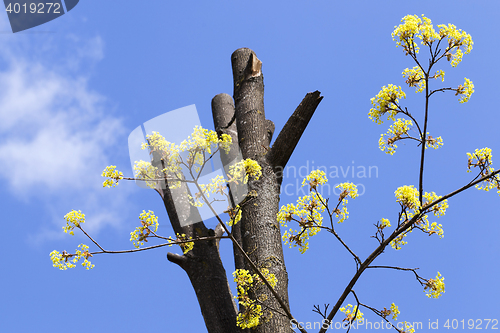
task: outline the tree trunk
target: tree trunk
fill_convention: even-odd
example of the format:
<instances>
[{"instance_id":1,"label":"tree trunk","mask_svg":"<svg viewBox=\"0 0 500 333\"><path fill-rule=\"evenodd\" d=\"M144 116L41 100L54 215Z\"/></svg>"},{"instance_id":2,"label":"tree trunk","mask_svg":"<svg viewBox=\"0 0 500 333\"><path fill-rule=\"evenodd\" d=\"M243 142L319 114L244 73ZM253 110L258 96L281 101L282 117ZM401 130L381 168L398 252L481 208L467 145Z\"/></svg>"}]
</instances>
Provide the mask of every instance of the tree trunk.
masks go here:
<instances>
[{"instance_id":1,"label":"tree trunk","mask_svg":"<svg viewBox=\"0 0 500 333\"><path fill-rule=\"evenodd\" d=\"M248 184L248 192L257 194L252 199L242 206L242 220L233 227L231 233L259 269L266 268L278 279L275 289L283 304L287 308L285 312L267 287L262 286L250 295L253 299L258 299L266 316L261 320L261 324L250 331L257 333L269 332L276 333L292 332L290 325L288 293L288 276L284 261L280 228L276 218L279 208L279 196L283 170L308 123L322 98L318 91L307 94L283 128L272 147L269 147L274 130L273 122L265 118L264 103L264 86L261 68L262 64L253 51L246 48L235 50L231 57L234 83L234 102L228 94L218 94L212 101L212 109L215 128L219 135L223 133L230 135L233 140L233 149L227 154L220 154L224 166L234 159L239 146L243 159L250 158L257 161L262 168L262 177L258 180L250 180ZM167 254L168 259L177 264L187 272L196 293L208 332L237 332L241 331L236 325L237 312L218 250L218 241L197 241L193 250L184 255ZM185 185L178 189L164 189L160 191L175 232L195 238L222 234L221 229L217 227L215 231L206 228L203 222L181 227L180 221L199 220L199 214L195 208L186 206L183 211L185 216L179 216L172 201L175 196L177 208L179 196L185 205L189 205L187 198L188 189ZM253 268L235 247L234 251L235 265L236 269L247 269L254 275ZM232 189L235 205L242 199L241 194Z\"/></svg>"},{"instance_id":2,"label":"tree trunk","mask_svg":"<svg viewBox=\"0 0 500 333\"><path fill-rule=\"evenodd\" d=\"M270 142L269 131L275 126L265 119L264 100L264 84L261 68L262 64L253 51L244 48L235 51L231 57L233 70L235 111L239 145L244 159L249 158L257 161L262 168L262 177L258 180L249 182L249 193L255 191L257 195L252 201L243 206L241 225L241 236L242 246L252 260L260 269L265 268L275 275L278 281L275 289L288 308L288 276L284 261L280 228L276 218L279 208L279 198L280 186L273 167L267 159ZM268 289L264 285L251 296L254 298L265 299L264 304L270 308L263 306L263 310L273 314L271 319L254 328L256 333L265 332L291 332L289 321L287 317L277 313L273 313L272 309L280 309L280 305ZM248 262L243 262L243 268L255 273Z\"/></svg>"}]
</instances>

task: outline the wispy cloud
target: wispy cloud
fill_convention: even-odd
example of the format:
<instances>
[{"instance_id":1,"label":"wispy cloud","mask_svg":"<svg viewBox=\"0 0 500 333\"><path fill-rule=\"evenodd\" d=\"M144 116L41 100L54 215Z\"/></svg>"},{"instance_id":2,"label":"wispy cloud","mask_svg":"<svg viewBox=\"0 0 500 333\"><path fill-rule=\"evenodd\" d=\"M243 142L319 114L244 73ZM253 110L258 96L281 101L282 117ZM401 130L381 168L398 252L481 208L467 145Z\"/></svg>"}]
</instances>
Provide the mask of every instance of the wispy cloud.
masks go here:
<instances>
[{"instance_id":1,"label":"wispy cloud","mask_svg":"<svg viewBox=\"0 0 500 333\"><path fill-rule=\"evenodd\" d=\"M61 62L52 55L59 45L48 37L47 41L52 47L50 52L33 52L33 46L26 42L25 35L18 40L10 39L0 52L0 178L4 184L2 189L8 191L26 205L34 198L41 198L50 203L45 209L59 212L61 208L55 209L55 202L66 207L65 213L76 207L89 215L88 228L95 232L108 224L117 226L124 215L123 207L129 193L127 189L111 193L102 189L100 173L109 162L108 157L118 141L125 142L126 131L120 118L113 114L114 105L107 98L90 87L87 66L92 66L104 57L104 41L99 37L86 38L73 36L66 36L72 43L65 43L65 52L72 52L71 61ZM64 223L61 215L41 225L37 239L52 238L57 225L57 232ZM44 214L50 216L54 212Z\"/></svg>"}]
</instances>

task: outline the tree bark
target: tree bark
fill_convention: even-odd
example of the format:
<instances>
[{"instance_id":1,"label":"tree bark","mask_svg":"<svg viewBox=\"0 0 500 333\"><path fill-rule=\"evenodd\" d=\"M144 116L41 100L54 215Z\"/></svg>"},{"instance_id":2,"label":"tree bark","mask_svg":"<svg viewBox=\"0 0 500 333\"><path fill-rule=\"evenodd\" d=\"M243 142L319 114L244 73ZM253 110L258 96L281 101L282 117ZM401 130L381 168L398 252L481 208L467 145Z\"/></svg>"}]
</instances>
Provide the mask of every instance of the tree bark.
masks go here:
<instances>
[{"instance_id":1,"label":"tree bark","mask_svg":"<svg viewBox=\"0 0 500 333\"><path fill-rule=\"evenodd\" d=\"M266 286L262 286L249 295L260 303L267 316L250 332L261 333L267 332L278 333L288 333L293 332L290 326L290 319L284 312L289 312L288 289L288 276L284 261L280 228L276 216L279 210L280 188L284 168L307 125L322 98L318 91L307 94L288 121L271 149L270 144L274 131L274 123L265 118L264 103L264 86L261 62L253 51L246 48L235 50L231 57L234 85L233 100L228 94L219 94L212 99L212 109L215 128L218 134L229 134L232 138L233 144L228 154L221 152L221 160L227 173L229 166L240 160L250 158L257 161L262 169L261 179L249 181L248 188L231 185L230 190L233 206L237 205L247 193L256 194L242 206L242 220L231 229L232 235L259 269L267 268L278 280L275 289L287 311L283 311L275 297ZM222 264L218 250L218 241L197 241L194 246L193 250L184 255L168 254L167 259L177 264L186 271L195 291L209 333L242 332L236 325L237 310L228 283L225 270ZM188 188L184 183L181 188L171 190L166 186L159 190L175 232L195 238L217 235L221 236L223 232L219 225L215 230L207 229L203 222L186 225L185 221L200 221L199 213L195 207L190 206L187 198ZM253 268L239 251L234 247L235 268L248 270L254 275Z\"/></svg>"},{"instance_id":2,"label":"tree bark","mask_svg":"<svg viewBox=\"0 0 500 333\"><path fill-rule=\"evenodd\" d=\"M206 326L209 333L235 333L237 310L228 283L225 269L221 261L216 241L197 241L191 251L184 255L168 253L166 259L177 264L187 273L197 297ZM188 188L184 182L179 189L164 188L160 189L165 207L169 216L170 221L176 234L185 234L191 238L213 236L215 231L206 228L203 222L192 224L182 227L180 221L190 220L195 221L201 221L198 210L190 204L187 199ZM186 308L186 311L192 312L194 308ZM179 205L185 206L179 209ZM174 197L176 202L174 205Z\"/></svg>"},{"instance_id":3,"label":"tree bark","mask_svg":"<svg viewBox=\"0 0 500 333\"><path fill-rule=\"evenodd\" d=\"M280 228L276 218L279 208L279 198L280 186L273 167L269 162L266 155L269 149L270 139L269 131L271 122L266 120L264 106L264 84L261 68L262 64L253 51L246 48L235 50L231 58L233 70L235 113L239 144L244 159L249 158L256 160L262 168L262 177L258 180L249 182L249 192L255 191L257 195L254 199L242 207L241 234L243 248L259 269L266 268L275 275L278 281L275 289L288 308L288 276L284 261ZM269 321L262 323L253 330L257 333L264 332L291 332L289 318L278 313L273 313L272 309L281 309L271 292L265 287L261 287L251 296L260 299L265 299L263 310L273 314ZM255 273L248 263L244 262L242 267L235 268L243 268Z\"/></svg>"}]
</instances>

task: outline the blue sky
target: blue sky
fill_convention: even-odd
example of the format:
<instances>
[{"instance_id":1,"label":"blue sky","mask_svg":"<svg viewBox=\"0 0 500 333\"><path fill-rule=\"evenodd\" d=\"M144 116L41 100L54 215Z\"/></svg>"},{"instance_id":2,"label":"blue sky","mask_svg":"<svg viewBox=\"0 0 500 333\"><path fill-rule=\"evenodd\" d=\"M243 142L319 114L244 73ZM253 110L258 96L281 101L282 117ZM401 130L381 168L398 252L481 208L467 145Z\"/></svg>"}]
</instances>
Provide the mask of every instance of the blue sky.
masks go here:
<instances>
[{"instance_id":1,"label":"blue sky","mask_svg":"<svg viewBox=\"0 0 500 333\"><path fill-rule=\"evenodd\" d=\"M434 96L431 104L429 132L444 139L444 147L427 153L425 189L443 195L463 186L474 176L466 173L467 153L486 146L492 148L494 165L500 143L496 126L500 118L497 108L499 65L497 23L500 5L497 1L413 1L343 1L242 2L238 1L180 2L82 1L70 13L46 24L21 33L11 34L6 14L0 15L0 191L3 239L0 245L2 275L0 323L1 332L109 332L202 332L206 329L193 291L183 270L165 259L168 250L180 253L178 247L125 255L99 255L92 258L96 268L89 272L79 266L64 272L52 267L49 254L53 249L72 251L82 242L89 243L83 235L70 236L62 232L64 214L78 208L87 215L86 229L108 250L130 249L129 234L138 224L138 216L143 209L156 211L164 235L173 235L159 195L124 181L115 189L103 189L101 171L110 163L129 176L132 172L128 155L127 137L132 130L150 118L195 103L203 126L212 128L210 104L212 97L221 92L232 94L231 53L242 46L252 48L264 65L266 117L274 121L278 132L307 92L318 90L325 96L288 164L290 172L283 184L288 190L281 198L282 205L296 200L300 179L291 170L312 170L312 165L341 170L375 167L378 172L363 178L348 172L330 180L334 184L351 180L365 190L362 196L349 202L350 218L336 230L362 259L376 247L373 224L385 216L394 221L399 210L393 194L397 186L417 184L419 149L410 142L400 144L395 156L386 155L378 149L378 138L390 125L377 125L367 118L371 98L387 83L403 85L402 70L415 65L392 40L391 32L405 14L424 14L436 24L451 23L471 34L475 46L456 69L444 62L438 66L446 72L444 86L459 86L467 76L476 87L470 102L461 105L452 92ZM420 268L419 274L430 279L439 271L445 277L446 293L439 299L428 299L411 273L379 270L368 271L354 288L362 303L381 309L395 302L401 311L400 319L424 324L438 320L440 330L447 319L466 320L498 319L499 228L500 198L494 192L486 193L473 189L450 200L447 214L437 221L443 224L445 237L440 239L416 232L407 237L409 243L400 252L389 249L374 264ZM284 248L289 275L291 311L302 322L319 322L321 318L311 311L314 304L335 303L354 272L353 260L331 235L319 233L304 256L295 249ZM405 105L415 114L421 115L423 97L407 87ZM229 275L233 269L230 244L224 243L221 248ZM364 309L368 321L381 321Z\"/></svg>"}]
</instances>

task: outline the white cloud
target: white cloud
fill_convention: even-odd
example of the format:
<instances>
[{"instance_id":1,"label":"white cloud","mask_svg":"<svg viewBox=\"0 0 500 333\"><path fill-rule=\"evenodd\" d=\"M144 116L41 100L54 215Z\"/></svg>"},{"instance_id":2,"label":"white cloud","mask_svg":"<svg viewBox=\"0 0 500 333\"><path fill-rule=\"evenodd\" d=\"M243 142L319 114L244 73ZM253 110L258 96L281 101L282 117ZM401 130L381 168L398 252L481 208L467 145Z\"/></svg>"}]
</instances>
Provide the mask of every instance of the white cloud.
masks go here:
<instances>
[{"instance_id":1,"label":"white cloud","mask_svg":"<svg viewBox=\"0 0 500 333\"><path fill-rule=\"evenodd\" d=\"M59 189L71 183L72 186L83 187L89 181L86 170L96 165L102 166L105 161L105 151L115 144L114 138L124 133L120 120L103 114L104 98L89 89L85 79L65 77L54 73L39 64L30 68L25 64L14 62L7 72L0 72L0 175L6 179L16 194L25 195L30 186L41 185L48 189Z\"/></svg>"},{"instance_id":2,"label":"white cloud","mask_svg":"<svg viewBox=\"0 0 500 333\"><path fill-rule=\"evenodd\" d=\"M7 190L20 200L20 206L44 201L34 209L44 209L45 222L41 221L30 238L37 240L47 240L62 232L61 227L64 223L63 215L73 209L81 209L88 217L86 228L94 233L106 225L118 227L125 218L130 205L126 204L131 187L116 189L103 189L100 173L109 162L109 156L119 142L126 142L126 132L120 118L112 115L114 107L110 101L89 87L88 68L103 58L104 43L100 37L86 38L71 36L65 38L75 42L63 51L74 56L71 61L61 62L53 56L57 51L57 44L50 35L46 41L52 45L51 53L35 52L27 40L31 36L22 36L17 43L13 38L5 43L0 53L0 177L3 191Z\"/></svg>"}]
</instances>

